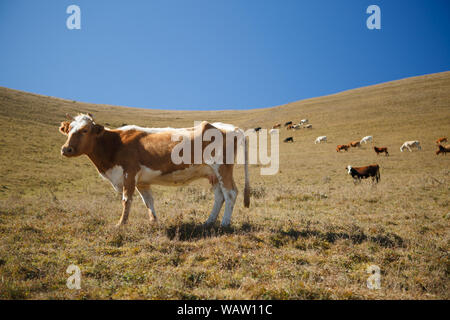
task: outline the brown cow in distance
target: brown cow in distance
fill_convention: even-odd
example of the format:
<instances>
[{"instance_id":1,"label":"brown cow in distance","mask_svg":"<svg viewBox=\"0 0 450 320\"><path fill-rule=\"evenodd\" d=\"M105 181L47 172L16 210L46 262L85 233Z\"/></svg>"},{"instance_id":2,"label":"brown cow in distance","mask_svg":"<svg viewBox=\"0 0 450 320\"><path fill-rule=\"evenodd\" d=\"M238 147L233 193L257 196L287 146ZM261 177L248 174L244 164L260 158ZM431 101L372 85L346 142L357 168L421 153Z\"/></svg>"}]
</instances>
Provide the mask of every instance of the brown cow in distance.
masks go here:
<instances>
[{"instance_id":1,"label":"brown cow in distance","mask_svg":"<svg viewBox=\"0 0 450 320\"><path fill-rule=\"evenodd\" d=\"M370 165L362 167L353 167L349 165L346 167L346 171L347 169L349 175L351 175L355 182L357 181L361 181L361 179L365 179L371 177L372 177L372 181L376 181L378 183L380 179L379 165L377 164L372 164L374 165Z\"/></svg>"},{"instance_id":2,"label":"brown cow in distance","mask_svg":"<svg viewBox=\"0 0 450 320\"><path fill-rule=\"evenodd\" d=\"M387 148L388 147L378 147L374 146L374 150L377 154L378 156L380 152L381 153L385 153L386 156L390 156L389 155Z\"/></svg>"},{"instance_id":3,"label":"brown cow in distance","mask_svg":"<svg viewBox=\"0 0 450 320\"><path fill-rule=\"evenodd\" d=\"M281 128L281 123L278 123L274 125L273 124L272 129Z\"/></svg>"},{"instance_id":4,"label":"brown cow in distance","mask_svg":"<svg viewBox=\"0 0 450 320\"><path fill-rule=\"evenodd\" d=\"M439 146L438 144L439 150L436 151L436 155L439 155L441 153L445 155L446 155L446 153L450 152L450 145L443 146L439 144Z\"/></svg>"},{"instance_id":5,"label":"brown cow in distance","mask_svg":"<svg viewBox=\"0 0 450 320\"><path fill-rule=\"evenodd\" d=\"M349 147L349 145L338 145L336 149L337 152L340 152L342 150L348 151Z\"/></svg>"},{"instance_id":6,"label":"brown cow in distance","mask_svg":"<svg viewBox=\"0 0 450 320\"><path fill-rule=\"evenodd\" d=\"M350 147L360 147L361 145L360 146L360 141L353 141L348 144Z\"/></svg>"},{"instance_id":7,"label":"brown cow in distance","mask_svg":"<svg viewBox=\"0 0 450 320\"><path fill-rule=\"evenodd\" d=\"M442 137L436 140L436 144L440 144L444 142L448 142L447 137Z\"/></svg>"}]
</instances>

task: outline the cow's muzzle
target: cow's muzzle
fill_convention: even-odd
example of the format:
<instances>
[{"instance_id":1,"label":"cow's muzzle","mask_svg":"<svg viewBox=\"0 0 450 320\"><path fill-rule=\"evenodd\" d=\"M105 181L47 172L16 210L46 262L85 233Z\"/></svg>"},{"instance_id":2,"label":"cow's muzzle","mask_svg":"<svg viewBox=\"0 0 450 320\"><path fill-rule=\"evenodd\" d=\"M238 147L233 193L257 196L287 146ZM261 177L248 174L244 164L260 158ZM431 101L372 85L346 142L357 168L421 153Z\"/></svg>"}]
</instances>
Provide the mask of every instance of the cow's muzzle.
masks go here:
<instances>
[{"instance_id":1,"label":"cow's muzzle","mask_svg":"<svg viewBox=\"0 0 450 320\"><path fill-rule=\"evenodd\" d=\"M75 151L73 147L71 147L63 146L61 149L61 155L68 157L73 156L75 153Z\"/></svg>"}]
</instances>

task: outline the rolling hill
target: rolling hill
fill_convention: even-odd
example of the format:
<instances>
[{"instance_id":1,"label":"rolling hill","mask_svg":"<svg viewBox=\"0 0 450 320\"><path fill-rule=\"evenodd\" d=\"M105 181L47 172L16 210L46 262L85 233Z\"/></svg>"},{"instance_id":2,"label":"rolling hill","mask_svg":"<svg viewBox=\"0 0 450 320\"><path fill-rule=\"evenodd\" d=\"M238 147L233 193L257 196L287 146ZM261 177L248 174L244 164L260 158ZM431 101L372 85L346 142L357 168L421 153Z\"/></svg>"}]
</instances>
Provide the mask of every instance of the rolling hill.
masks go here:
<instances>
[{"instance_id":1,"label":"rolling hill","mask_svg":"<svg viewBox=\"0 0 450 320\"><path fill-rule=\"evenodd\" d=\"M50 298L249 299L448 299L449 271L449 207L450 157L435 155L435 139L450 135L450 71L384 83L265 109L213 111L179 111L151 110L77 102L0 87L0 271L5 280L0 283L0 298ZM66 139L57 130L66 113L74 114L91 111L98 123L113 127L132 124L148 127L191 127L195 120L218 121L237 125L245 129L259 126L269 128L276 123L307 118L314 128L295 131L281 130L280 139L293 135L294 144L280 144L280 172L272 176L259 176L259 164L250 168L252 195L250 210L243 208L240 194L233 216L233 227L226 231L216 227L207 231L201 228L213 205L213 196L206 182L197 182L185 187L175 188L155 186L154 191L159 225L150 225L147 221L144 206L136 197L127 228L119 231L113 227L120 214L121 202L108 183L102 180L87 158L63 159L59 150ZM375 186L368 182L354 185L344 168L348 165L365 165L377 162L381 168L381 183ZM83 275L82 289L78 291L67 290L65 269L72 263L79 265ZM382 271L381 290L371 290L365 285L367 265L378 265ZM336 145L359 139L367 135L374 136L374 143L345 153L336 153ZM423 150L401 153L399 147L406 140L420 140ZM389 147L390 157L376 156L372 145ZM239 167L235 174L239 189L243 190L243 170ZM322 134L328 136L328 143L314 146L314 139Z\"/></svg>"}]
</instances>

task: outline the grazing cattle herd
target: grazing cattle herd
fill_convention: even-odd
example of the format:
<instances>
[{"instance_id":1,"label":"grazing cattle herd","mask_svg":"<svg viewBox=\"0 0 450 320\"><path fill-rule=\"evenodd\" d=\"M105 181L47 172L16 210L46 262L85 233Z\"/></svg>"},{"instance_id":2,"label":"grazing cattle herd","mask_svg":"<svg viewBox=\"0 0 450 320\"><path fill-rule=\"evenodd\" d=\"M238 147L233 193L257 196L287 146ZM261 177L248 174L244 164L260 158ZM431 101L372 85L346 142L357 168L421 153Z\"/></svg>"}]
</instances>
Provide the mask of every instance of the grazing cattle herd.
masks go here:
<instances>
[{"instance_id":1,"label":"grazing cattle herd","mask_svg":"<svg viewBox=\"0 0 450 320\"><path fill-rule=\"evenodd\" d=\"M353 167L349 165L346 169L348 170L348 174L352 176L356 181L370 177L372 177L372 180L378 183L380 179L380 168L378 164L374 164L363 167ZM337 145L336 152L344 151L348 152L349 148L360 148L362 144L373 143L373 136L364 136L361 140L352 141L346 144ZM284 125L287 130L297 130L302 128L311 129L313 124L309 124L309 119L303 119L297 124L293 124L293 121L287 121ZM441 154L446 155L446 153L450 152L450 145L444 146L440 144L448 141L447 137L442 137L436 140L436 144L438 145L438 149L435 153L437 155ZM405 141L400 148L401 153L406 149L412 152L413 147L421 150L420 142L416 140ZM380 147L374 146L373 149L377 155L384 153L386 157L389 156L388 147ZM327 136L319 136L315 139L314 144L320 144L323 142L327 143ZM281 127L280 123L274 125L270 131L272 133L276 129ZM294 137L288 137L283 140L285 142L294 142Z\"/></svg>"}]
</instances>

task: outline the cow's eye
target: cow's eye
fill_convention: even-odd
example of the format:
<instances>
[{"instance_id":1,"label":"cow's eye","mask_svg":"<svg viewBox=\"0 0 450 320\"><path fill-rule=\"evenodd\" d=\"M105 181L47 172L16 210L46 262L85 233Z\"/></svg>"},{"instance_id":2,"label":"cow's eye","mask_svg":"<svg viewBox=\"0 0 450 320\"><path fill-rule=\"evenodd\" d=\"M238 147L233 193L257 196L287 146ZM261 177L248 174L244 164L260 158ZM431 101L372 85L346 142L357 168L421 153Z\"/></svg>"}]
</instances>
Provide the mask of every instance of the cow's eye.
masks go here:
<instances>
[{"instance_id":1,"label":"cow's eye","mask_svg":"<svg viewBox=\"0 0 450 320\"><path fill-rule=\"evenodd\" d=\"M87 129L83 129L82 132L83 133L87 133L89 131Z\"/></svg>"}]
</instances>

